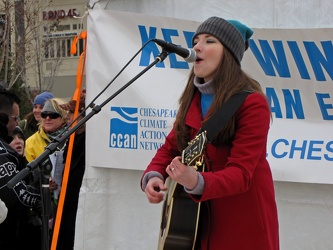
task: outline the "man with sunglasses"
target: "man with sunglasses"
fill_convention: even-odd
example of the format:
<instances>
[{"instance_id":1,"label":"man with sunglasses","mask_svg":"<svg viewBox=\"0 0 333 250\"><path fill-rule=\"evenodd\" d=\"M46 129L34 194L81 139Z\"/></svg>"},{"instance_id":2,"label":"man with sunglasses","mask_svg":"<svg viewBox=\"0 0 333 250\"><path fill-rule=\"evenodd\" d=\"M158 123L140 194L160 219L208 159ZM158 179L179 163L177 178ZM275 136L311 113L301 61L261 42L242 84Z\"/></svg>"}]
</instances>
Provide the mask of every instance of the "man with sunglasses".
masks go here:
<instances>
[{"instance_id":1,"label":"man with sunglasses","mask_svg":"<svg viewBox=\"0 0 333 250\"><path fill-rule=\"evenodd\" d=\"M30 240L34 240L27 237L28 224L29 216L28 216L30 208L40 205L40 198L39 191L28 185L24 180L20 181L11 189L7 187L8 181L12 179L24 166L22 161L19 161L19 155L9 144L12 140L12 138L8 132L12 133L13 132L18 121L17 118L19 114L19 107L18 105L20 101L18 97L4 88L0 88L0 198L6 205L8 212L6 219L0 225L0 249L4 250L23 249L28 248Z\"/></svg>"},{"instance_id":2,"label":"man with sunglasses","mask_svg":"<svg viewBox=\"0 0 333 250\"><path fill-rule=\"evenodd\" d=\"M0 87L0 113L3 113L7 115L9 119L7 125L8 134L11 135L20 120L20 116L19 118L20 112L19 107L20 101L19 97L12 93L13 92L7 91L1 84Z\"/></svg>"}]
</instances>

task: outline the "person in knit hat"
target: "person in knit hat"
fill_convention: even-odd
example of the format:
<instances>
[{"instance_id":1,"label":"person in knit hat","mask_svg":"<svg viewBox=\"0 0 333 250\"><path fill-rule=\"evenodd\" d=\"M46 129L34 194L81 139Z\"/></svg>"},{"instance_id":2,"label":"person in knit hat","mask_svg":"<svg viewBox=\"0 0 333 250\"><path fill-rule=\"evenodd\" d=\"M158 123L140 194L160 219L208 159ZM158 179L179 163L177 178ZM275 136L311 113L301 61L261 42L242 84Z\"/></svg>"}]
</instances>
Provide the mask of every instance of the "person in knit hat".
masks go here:
<instances>
[{"instance_id":1,"label":"person in knit hat","mask_svg":"<svg viewBox=\"0 0 333 250\"><path fill-rule=\"evenodd\" d=\"M165 235L159 242L159 248L166 246L177 249L185 244L190 249L212 250L231 249L262 250L279 250L279 233L278 216L271 170L266 157L266 147L271 115L267 100L259 83L247 75L241 68L242 59L249 45L249 41L254 31L241 22L234 20L226 20L220 17L213 16L201 23L196 30L192 40L193 48L196 52L196 59L190 72L186 86L179 100L179 109L172 129L144 172L141 179L141 188L145 192L150 203L159 203L164 199L168 188L165 182L167 178L182 186L179 190L181 199L173 199L173 206L178 209L174 217L180 219L179 214L182 208L179 200L186 199L187 205L201 203L199 225L192 234L197 236L193 239L168 226L171 236ZM201 129L215 113L231 99L235 101L234 96L245 96L236 112L223 125L218 123L212 125L220 131L210 138L208 136L213 127L207 127L208 144L202 148L204 171L198 171L192 166L187 166L181 154L187 155L196 154L194 150L188 151L189 141L198 135L203 136ZM226 117L226 113L219 113L220 117ZM180 221L178 225L189 225ZM188 215L190 211L180 213ZM173 195L171 187L169 195ZM191 211L195 216L197 211ZM193 142L193 146L200 146ZM169 207L168 211L175 210ZM198 218L194 216L189 220ZM162 233L167 233L161 228Z\"/></svg>"},{"instance_id":2,"label":"person in knit hat","mask_svg":"<svg viewBox=\"0 0 333 250\"><path fill-rule=\"evenodd\" d=\"M229 51L234 57L237 63L240 65L245 51L247 50L249 45L248 41L253 34L253 30L248 27L240 22L236 20L229 20L227 21L221 18L217 17L211 17L201 24L198 28L195 34L192 39L192 44L194 44L194 40L198 35L202 34L206 34L211 35L218 39Z\"/></svg>"},{"instance_id":3,"label":"person in knit hat","mask_svg":"<svg viewBox=\"0 0 333 250\"><path fill-rule=\"evenodd\" d=\"M53 98L46 101L42 110L41 115L42 119L38 127L38 131L26 139L25 156L28 162L30 162L34 160L42 154L49 143L59 136L61 136L66 130L66 111L60 107L63 104L67 102L60 98ZM62 162L63 160L62 156L65 143L58 145L56 150L49 157L53 159L53 169L56 169L56 167L61 167L63 166ZM49 187L51 191L57 190L58 185L52 178L50 181L50 187Z\"/></svg>"},{"instance_id":4,"label":"person in knit hat","mask_svg":"<svg viewBox=\"0 0 333 250\"><path fill-rule=\"evenodd\" d=\"M25 141L25 137L23 132L21 128L18 125L14 130L12 135L13 139L10 143L10 146L17 151L20 156L23 156L24 154Z\"/></svg>"},{"instance_id":5,"label":"person in knit hat","mask_svg":"<svg viewBox=\"0 0 333 250\"><path fill-rule=\"evenodd\" d=\"M54 98L54 95L50 92L43 92L39 94L35 97L33 105L38 105L36 104L43 106L44 106L44 105L47 99L48 100Z\"/></svg>"},{"instance_id":6,"label":"person in knit hat","mask_svg":"<svg viewBox=\"0 0 333 250\"><path fill-rule=\"evenodd\" d=\"M26 141L25 155L29 163L30 162L36 159L40 154L44 152L46 146L54 139L58 136L62 134L66 129L66 111L60 107L62 104L66 103L64 99L58 98L53 98L46 101L43 107L41 114L42 119L39 125L38 131L29 137Z\"/></svg>"},{"instance_id":7,"label":"person in knit hat","mask_svg":"<svg viewBox=\"0 0 333 250\"><path fill-rule=\"evenodd\" d=\"M33 134L38 131L38 126L41 121L41 113L45 103L48 100L54 98L54 95L50 92L45 91L37 95L36 96L33 103L33 110L25 116L25 119L24 119L19 122L19 126L23 131L26 138L30 137Z\"/></svg>"},{"instance_id":8,"label":"person in knit hat","mask_svg":"<svg viewBox=\"0 0 333 250\"><path fill-rule=\"evenodd\" d=\"M74 114L76 106L76 100L71 99L68 103L64 104L61 105L61 108L67 111L66 119L67 125L71 125L74 119ZM78 111L79 118L75 121L78 121L84 117L85 115L85 97L86 95L85 90L83 90L80 95L80 96ZM80 131L85 130L84 126L83 126L76 131L80 133Z\"/></svg>"},{"instance_id":9,"label":"person in knit hat","mask_svg":"<svg viewBox=\"0 0 333 250\"><path fill-rule=\"evenodd\" d=\"M65 197L57 245L59 249L74 249L75 229L80 190L85 170L85 125L82 125L75 133L73 148L71 154L71 158L69 174L68 178L66 195ZM67 103L60 106L67 111L66 121L69 126L73 122L75 109L77 104L76 100L71 100ZM85 91L82 91L80 97L78 111L79 116L77 121L80 121L85 115ZM64 164L66 164L68 152L68 142L64 151Z\"/></svg>"}]
</instances>

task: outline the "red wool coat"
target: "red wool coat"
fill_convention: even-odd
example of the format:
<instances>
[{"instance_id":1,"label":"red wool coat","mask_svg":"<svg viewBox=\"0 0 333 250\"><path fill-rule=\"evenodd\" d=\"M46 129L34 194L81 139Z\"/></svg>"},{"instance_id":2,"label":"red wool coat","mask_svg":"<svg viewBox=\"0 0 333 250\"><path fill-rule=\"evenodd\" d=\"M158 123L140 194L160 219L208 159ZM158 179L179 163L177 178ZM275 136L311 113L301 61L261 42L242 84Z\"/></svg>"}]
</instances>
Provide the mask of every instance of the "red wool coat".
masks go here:
<instances>
[{"instance_id":1,"label":"red wool coat","mask_svg":"<svg viewBox=\"0 0 333 250\"><path fill-rule=\"evenodd\" d=\"M266 158L266 143L270 120L270 111L265 97L257 93L249 95L236 113L237 129L232 145L216 147L208 143L205 154L207 164L205 172L201 173L205 181L204 193L199 196L191 196L195 201L202 202L200 227L199 232L202 250L279 250L278 217L271 171ZM167 178L165 169L174 157L181 154L177 149L175 133L173 129L167 137L164 145L159 149L144 173L151 171L157 171ZM193 128L193 138L201 126L200 94L196 93L186 118L186 124Z\"/></svg>"}]
</instances>

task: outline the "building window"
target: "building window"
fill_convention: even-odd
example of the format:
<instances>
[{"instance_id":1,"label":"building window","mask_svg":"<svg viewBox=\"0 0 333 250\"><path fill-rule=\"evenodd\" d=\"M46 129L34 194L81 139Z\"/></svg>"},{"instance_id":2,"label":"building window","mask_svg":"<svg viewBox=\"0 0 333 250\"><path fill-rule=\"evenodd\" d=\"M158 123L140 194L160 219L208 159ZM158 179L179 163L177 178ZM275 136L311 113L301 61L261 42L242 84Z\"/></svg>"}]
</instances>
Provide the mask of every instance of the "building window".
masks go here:
<instances>
[{"instance_id":1,"label":"building window","mask_svg":"<svg viewBox=\"0 0 333 250\"><path fill-rule=\"evenodd\" d=\"M58 31L66 31L70 30L70 25L69 24L67 25L58 25L57 30Z\"/></svg>"},{"instance_id":2,"label":"building window","mask_svg":"<svg viewBox=\"0 0 333 250\"><path fill-rule=\"evenodd\" d=\"M61 58L75 57L80 56L84 49L84 41L81 39L78 40L77 47L77 53L73 55L70 53L73 40L73 38L59 38L55 39L51 38L51 39L44 40L44 56L46 59Z\"/></svg>"},{"instance_id":3,"label":"building window","mask_svg":"<svg viewBox=\"0 0 333 250\"><path fill-rule=\"evenodd\" d=\"M83 27L83 24L78 23L70 24L60 24L59 21L56 21L44 26L44 38L43 42L44 46L44 56L46 59L63 58L70 58L79 56L83 52L84 46L84 41L81 39L78 40L77 47L77 53L73 55L70 53L73 39Z\"/></svg>"}]
</instances>

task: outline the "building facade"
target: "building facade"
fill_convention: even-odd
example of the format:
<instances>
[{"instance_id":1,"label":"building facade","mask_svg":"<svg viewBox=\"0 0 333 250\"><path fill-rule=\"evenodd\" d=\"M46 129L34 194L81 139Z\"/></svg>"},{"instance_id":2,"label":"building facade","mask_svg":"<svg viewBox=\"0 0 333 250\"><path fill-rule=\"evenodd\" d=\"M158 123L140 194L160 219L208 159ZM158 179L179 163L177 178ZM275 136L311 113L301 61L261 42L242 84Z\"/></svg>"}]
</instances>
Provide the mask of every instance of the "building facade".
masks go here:
<instances>
[{"instance_id":1,"label":"building facade","mask_svg":"<svg viewBox=\"0 0 333 250\"><path fill-rule=\"evenodd\" d=\"M51 1L46 1L42 7L37 9L41 25L40 30L40 50L41 48L40 59L40 67L27 67L27 82L29 86L37 88L41 82L44 86L38 87L52 91L56 97L72 97L76 84L76 79L79 57L83 51L85 41L80 39L77 44L76 54L70 53L74 37L86 30L86 26L87 20L85 15L86 9L86 1L78 0L55 0Z\"/></svg>"}]
</instances>

